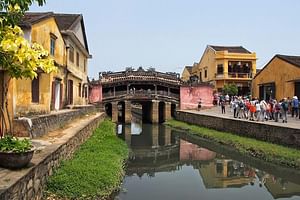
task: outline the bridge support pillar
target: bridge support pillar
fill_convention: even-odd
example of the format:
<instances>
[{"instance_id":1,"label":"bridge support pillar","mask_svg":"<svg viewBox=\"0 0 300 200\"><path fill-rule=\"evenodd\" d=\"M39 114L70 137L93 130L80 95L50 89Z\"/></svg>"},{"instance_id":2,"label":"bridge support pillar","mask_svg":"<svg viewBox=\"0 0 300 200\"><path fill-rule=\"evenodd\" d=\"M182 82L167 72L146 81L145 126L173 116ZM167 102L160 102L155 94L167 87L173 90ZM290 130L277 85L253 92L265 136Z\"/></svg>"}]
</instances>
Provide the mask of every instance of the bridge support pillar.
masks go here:
<instances>
[{"instance_id":1,"label":"bridge support pillar","mask_svg":"<svg viewBox=\"0 0 300 200\"><path fill-rule=\"evenodd\" d=\"M152 112L151 117L151 122L154 123L159 123L159 101L155 100L152 101L152 105L151 114Z\"/></svg>"},{"instance_id":2,"label":"bridge support pillar","mask_svg":"<svg viewBox=\"0 0 300 200\"><path fill-rule=\"evenodd\" d=\"M118 102L113 102L111 103L112 105L112 122L116 123L117 121L118 123Z\"/></svg>"},{"instance_id":3,"label":"bridge support pillar","mask_svg":"<svg viewBox=\"0 0 300 200\"><path fill-rule=\"evenodd\" d=\"M131 126L127 125L125 125L125 140L126 142L130 147L131 143Z\"/></svg>"},{"instance_id":4,"label":"bridge support pillar","mask_svg":"<svg viewBox=\"0 0 300 200\"><path fill-rule=\"evenodd\" d=\"M132 119L131 105L131 101L125 101L125 124L130 124Z\"/></svg>"},{"instance_id":5,"label":"bridge support pillar","mask_svg":"<svg viewBox=\"0 0 300 200\"><path fill-rule=\"evenodd\" d=\"M167 126L165 128L165 146L167 146L171 145L171 128Z\"/></svg>"},{"instance_id":6,"label":"bridge support pillar","mask_svg":"<svg viewBox=\"0 0 300 200\"><path fill-rule=\"evenodd\" d=\"M159 146L159 126L157 125L153 125L152 128L152 147L155 148Z\"/></svg>"},{"instance_id":7,"label":"bridge support pillar","mask_svg":"<svg viewBox=\"0 0 300 200\"><path fill-rule=\"evenodd\" d=\"M165 102L165 108L164 113L165 119L164 120L166 121L171 119L171 103L169 102Z\"/></svg>"}]
</instances>

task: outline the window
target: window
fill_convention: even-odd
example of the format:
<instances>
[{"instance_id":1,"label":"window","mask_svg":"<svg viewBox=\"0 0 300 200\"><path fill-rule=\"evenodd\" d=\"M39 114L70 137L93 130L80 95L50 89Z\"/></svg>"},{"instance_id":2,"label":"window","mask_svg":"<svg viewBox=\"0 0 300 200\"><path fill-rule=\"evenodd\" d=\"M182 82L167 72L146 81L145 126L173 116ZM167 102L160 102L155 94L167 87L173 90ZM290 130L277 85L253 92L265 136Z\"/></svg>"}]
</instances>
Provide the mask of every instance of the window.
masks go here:
<instances>
[{"instance_id":1,"label":"window","mask_svg":"<svg viewBox=\"0 0 300 200\"><path fill-rule=\"evenodd\" d=\"M79 88L78 93L79 97L81 97L81 83L79 83L79 87L78 90Z\"/></svg>"},{"instance_id":2,"label":"window","mask_svg":"<svg viewBox=\"0 0 300 200\"><path fill-rule=\"evenodd\" d=\"M36 79L35 77L32 81L31 89L32 97L32 103L39 103L39 77L38 75Z\"/></svg>"},{"instance_id":3,"label":"window","mask_svg":"<svg viewBox=\"0 0 300 200\"><path fill-rule=\"evenodd\" d=\"M206 73L204 75L206 79L207 77L207 70L206 68L204 73Z\"/></svg>"},{"instance_id":4,"label":"window","mask_svg":"<svg viewBox=\"0 0 300 200\"><path fill-rule=\"evenodd\" d=\"M88 92L87 87L84 87L84 97L87 98L88 96Z\"/></svg>"},{"instance_id":5,"label":"window","mask_svg":"<svg viewBox=\"0 0 300 200\"><path fill-rule=\"evenodd\" d=\"M199 77L199 81L202 82L202 72L200 71Z\"/></svg>"},{"instance_id":6,"label":"window","mask_svg":"<svg viewBox=\"0 0 300 200\"><path fill-rule=\"evenodd\" d=\"M55 38L51 36L50 39L50 53L53 57L55 54L55 44L56 38Z\"/></svg>"},{"instance_id":7,"label":"window","mask_svg":"<svg viewBox=\"0 0 300 200\"><path fill-rule=\"evenodd\" d=\"M69 59L73 64L74 62L74 48L71 46L70 45L69 52Z\"/></svg>"},{"instance_id":8,"label":"window","mask_svg":"<svg viewBox=\"0 0 300 200\"><path fill-rule=\"evenodd\" d=\"M217 74L223 74L223 64L218 64L217 67Z\"/></svg>"},{"instance_id":9,"label":"window","mask_svg":"<svg viewBox=\"0 0 300 200\"><path fill-rule=\"evenodd\" d=\"M79 61L80 57L79 59L79 54L80 53L76 52L76 64L79 68Z\"/></svg>"}]
</instances>

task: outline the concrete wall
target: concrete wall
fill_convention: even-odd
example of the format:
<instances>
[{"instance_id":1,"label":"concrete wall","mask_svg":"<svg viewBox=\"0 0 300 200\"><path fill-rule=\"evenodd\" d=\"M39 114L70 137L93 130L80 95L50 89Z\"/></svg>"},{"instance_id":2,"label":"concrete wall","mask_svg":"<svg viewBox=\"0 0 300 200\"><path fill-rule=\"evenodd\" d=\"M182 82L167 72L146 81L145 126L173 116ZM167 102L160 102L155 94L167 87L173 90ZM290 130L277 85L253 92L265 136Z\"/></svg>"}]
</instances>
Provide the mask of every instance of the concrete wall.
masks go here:
<instances>
[{"instance_id":1,"label":"concrete wall","mask_svg":"<svg viewBox=\"0 0 300 200\"><path fill-rule=\"evenodd\" d=\"M21 170L18 173L18 177L15 183L11 184L5 188L1 188L0 193L0 200L17 199L22 199L26 200L33 199L42 199L42 192L48 178L48 177L52 175L54 170L57 169L61 161L71 158L76 149L91 136L94 130L98 127L100 122L104 119L104 114L100 114L87 124L79 127L67 137L64 137L65 140L59 145L52 147L46 151L39 153L39 158L33 157L33 161L32 161L35 165L32 167ZM13 172L14 174L17 172Z\"/></svg>"},{"instance_id":2,"label":"concrete wall","mask_svg":"<svg viewBox=\"0 0 300 200\"><path fill-rule=\"evenodd\" d=\"M16 119L13 121L14 129L14 135L20 137L29 137L34 138L39 137L47 133L48 132L59 128L62 127L73 120L83 116L89 113L91 113L96 112L96 108L93 106L85 106L80 108L71 110L66 110L65 112L59 113L55 113L44 115L36 116L29 118L22 118Z\"/></svg>"},{"instance_id":3,"label":"concrete wall","mask_svg":"<svg viewBox=\"0 0 300 200\"><path fill-rule=\"evenodd\" d=\"M54 55L49 55L54 59L56 64L58 67L58 71L50 74L39 73L39 78L39 102L37 103L32 102L31 83L31 79L22 79L14 80L15 89L14 93L16 98L14 98L14 115L15 117L27 115L29 113L36 113L38 114L50 112L51 97L52 85L52 81L58 78L65 88L64 81L64 68L62 67L65 63L65 44L63 39L57 26L55 19L52 17L46 19L32 25L31 36L31 41L42 45L44 49L50 52L50 42L51 34L56 36L57 38L55 41L55 51ZM64 88L60 91L64 93Z\"/></svg>"},{"instance_id":4,"label":"concrete wall","mask_svg":"<svg viewBox=\"0 0 300 200\"><path fill-rule=\"evenodd\" d=\"M41 73L39 75L39 102L37 103L33 103L32 100L32 80L28 79L13 79L15 91L14 90L15 95L14 104L15 102L14 116L16 117L29 115L34 113L37 114L44 114L50 112L51 96L51 77L49 74Z\"/></svg>"},{"instance_id":5,"label":"concrete wall","mask_svg":"<svg viewBox=\"0 0 300 200\"><path fill-rule=\"evenodd\" d=\"M89 93L89 99L90 103L95 103L102 102L102 85L92 85Z\"/></svg>"},{"instance_id":6,"label":"concrete wall","mask_svg":"<svg viewBox=\"0 0 300 200\"><path fill-rule=\"evenodd\" d=\"M211 86L203 85L200 85L196 86L181 86L180 89L180 109L183 110L193 109L197 109L199 100L200 100L201 97L202 104L202 107L211 107L213 106L212 101L213 103L213 90Z\"/></svg>"},{"instance_id":7,"label":"concrete wall","mask_svg":"<svg viewBox=\"0 0 300 200\"><path fill-rule=\"evenodd\" d=\"M221 131L229 132L235 134L273 143L289 146L289 147L300 148L300 133L299 129L290 128L271 125L258 123L249 121L230 119L206 115L197 113L192 113L181 111L177 111L176 116L177 120L209 128Z\"/></svg>"}]
</instances>

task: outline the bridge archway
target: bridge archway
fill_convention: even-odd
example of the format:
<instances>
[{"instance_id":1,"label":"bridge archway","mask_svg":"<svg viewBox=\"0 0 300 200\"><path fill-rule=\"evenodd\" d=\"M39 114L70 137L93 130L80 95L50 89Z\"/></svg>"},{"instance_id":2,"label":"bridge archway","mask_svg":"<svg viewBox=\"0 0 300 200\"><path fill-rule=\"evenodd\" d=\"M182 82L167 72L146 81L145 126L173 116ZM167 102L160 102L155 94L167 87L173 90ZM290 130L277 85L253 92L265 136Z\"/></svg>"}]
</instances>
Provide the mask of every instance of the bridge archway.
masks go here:
<instances>
[{"instance_id":1,"label":"bridge archway","mask_svg":"<svg viewBox=\"0 0 300 200\"><path fill-rule=\"evenodd\" d=\"M159 112L159 117L158 115L159 121L158 119L159 123L161 123L165 122L166 118L165 113L166 106L165 102L160 101L159 104L158 108Z\"/></svg>"},{"instance_id":2,"label":"bridge archway","mask_svg":"<svg viewBox=\"0 0 300 200\"><path fill-rule=\"evenodd\" d=\"M125 102L123 101L121 101L117 103L118 118L118 122L121 123L125 123Z\"/></svg>"},{"instance_id":3,"label":"bridge archway","mask_svg":"<svg viewBox=\"0 0 300 200\"><path fill-rule=\"evenodd\" d=\"M143 123L151 123L152 120L151 119L152 103L151 101L147 101L145 102L141 102L142 108L142 119Z\"/></svg>"},{"instance_id":4,"label":"bridge archway","mask_svg":"<svg viewBox=\"0 0 300 200\"><path fill-rule=\"evenodd\" d=\"M104 107L106 115L111 118L112 118L112 103L106 103Z\"/></svg>"},{"instance_id":5,"label":"bridge archway","mask_svg":"<svg viewBox=\"0 0 300 200\"><path fill-rule=\"evenodd\" d=\"M176 104L172 103L171 106L171 117L174 118L175 118L176 112Z\"/></svg>"}]
</instances>

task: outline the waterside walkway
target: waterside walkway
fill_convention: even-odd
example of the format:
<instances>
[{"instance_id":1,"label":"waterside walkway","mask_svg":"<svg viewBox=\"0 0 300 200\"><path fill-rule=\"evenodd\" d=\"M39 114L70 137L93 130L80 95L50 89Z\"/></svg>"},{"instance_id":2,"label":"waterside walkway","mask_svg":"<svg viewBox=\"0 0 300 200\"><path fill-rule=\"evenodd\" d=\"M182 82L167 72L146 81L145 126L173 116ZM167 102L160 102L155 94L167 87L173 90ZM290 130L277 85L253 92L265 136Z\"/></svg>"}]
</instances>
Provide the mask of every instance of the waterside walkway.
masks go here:
<instances>
[{"instance_id":1,"label":"waterside walkway","mask_svg":"<svg viewBox=\"0 0 300 200\"><path fill-rule=\"evenodd\" d=\"M92 132L104 118L105 114L103 113L98 113L94 114L90 114L78 119L72 121L72 123L66 124L63 128L52 131L37 139L33 139L33 143L37 149L31 162L28 167L20 170L11 170L0 168L0 200L9 199L41 199L43 187L45 185L47 177L52 175L54 169L59 166L60 161L70 158L76 149L90 136Z\"/></svg>"},{"instance_id":2,"label":"waterside walkway","mask_svg":"<svg viewBox=\"0 0 300 200\"><path fill-rule=\"evenodd\" d=\"M235 118L233 116L233 112L231 112L230 108L227 104L225 111L226 109L226 113L224 114L222 114L220 106L214 106L213 108L209 109L203 109L199 111L195 110L184 110L184 112L196 113L205 115L219 117L229 119L233 119L243 121L247 121L251 122L247 119L243 119ZM266 124L276 126L291 128L300 129L300 120L297 116L297 118L292 118L290 114L288 114L287 123L282 123L282 119L279 119L278 123L273 120L263 121L250 121L252 122L260 124Z\"/></svg>"}]
</instances>

